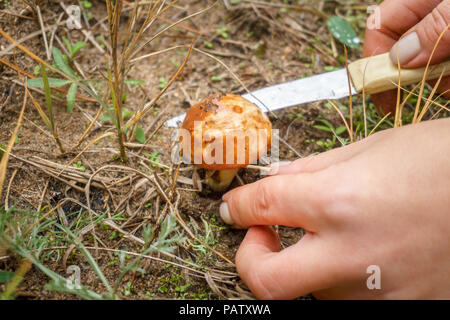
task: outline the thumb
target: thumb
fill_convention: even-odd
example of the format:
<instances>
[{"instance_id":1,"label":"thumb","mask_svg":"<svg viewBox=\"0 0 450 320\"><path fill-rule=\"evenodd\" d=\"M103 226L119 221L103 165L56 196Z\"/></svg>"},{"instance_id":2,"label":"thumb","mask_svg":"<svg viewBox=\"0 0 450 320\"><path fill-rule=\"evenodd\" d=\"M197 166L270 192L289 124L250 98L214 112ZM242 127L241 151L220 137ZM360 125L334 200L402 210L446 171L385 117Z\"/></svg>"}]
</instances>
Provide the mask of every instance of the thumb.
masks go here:
<instances>
[{"instance_id":1,"label":"thumb","mask_svg":"<svg viewBox=\"0 0 450 320\"><path fill-rule=\"evenodd\" d=\"M431 64L435 64L443 61L450 57L450 0L444 0L436 8L409 31L394 45L390 52L391 59L396 65L398 61L403 68L416 68L425 66L432 55ZM436 51L431 55L437 43Z\"/></svg>"}]
</instances>

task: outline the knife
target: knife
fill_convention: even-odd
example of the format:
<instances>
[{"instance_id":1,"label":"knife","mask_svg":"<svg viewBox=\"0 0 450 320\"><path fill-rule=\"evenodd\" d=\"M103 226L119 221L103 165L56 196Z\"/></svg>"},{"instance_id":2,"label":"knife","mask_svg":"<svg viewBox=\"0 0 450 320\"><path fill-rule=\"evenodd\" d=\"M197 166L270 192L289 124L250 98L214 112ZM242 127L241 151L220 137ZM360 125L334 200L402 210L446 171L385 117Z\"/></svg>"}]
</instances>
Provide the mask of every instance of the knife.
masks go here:
<instances>
[{"instance_id":1,"label":"knife","mask_svg":"<svg viewBox=\"0 0 450 320\"><path fill-rule=\"evenodd\" d=\"M327 100L333 100L343 98L363 92L363 88L366 94L373 94L397 88L399 81L399 71L396 65L393 64L388 53L380 55L366 58L358 60L348 65L348 72L345 68L335 71L325 73L280 84L261 89L242 95L242 97L255 104L264 112L272 111L316 101ZM420 68L416 69L400 69L400 86L404 86L416 83L422 80L425 72L425 68ZM429 80L438 78L442 75L446 76L450 74L450 59L440 64L430 66L427 73L427 78ZM169 120L165 124L169 127L177 127L184 119L185 113ZM351 79L349 87L348 74Z\"/></svg>"}]
</instances>

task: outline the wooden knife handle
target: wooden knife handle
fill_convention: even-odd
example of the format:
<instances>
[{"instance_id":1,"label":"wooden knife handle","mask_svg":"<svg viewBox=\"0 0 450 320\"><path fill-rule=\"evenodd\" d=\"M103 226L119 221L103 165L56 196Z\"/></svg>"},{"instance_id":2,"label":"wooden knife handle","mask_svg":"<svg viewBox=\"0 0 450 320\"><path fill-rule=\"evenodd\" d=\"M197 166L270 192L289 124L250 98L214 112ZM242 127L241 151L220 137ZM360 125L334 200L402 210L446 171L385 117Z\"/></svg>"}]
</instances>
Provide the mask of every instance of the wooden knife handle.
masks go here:
<instances>
[{"instance_id":1,"label":"wooden knife handle","mask_svg":"<svg viewBox=\"0 0 450 320\"><path fill-rule=\"evenodd\" d=\"M377 93L392 89L396 89L399 82L399 71L396 65L393 64L388 53L380 55L361 59L348 65L352 81L355 88L358 92L362 92L364 87L365 93L370 94ZM401 69L401 87L420 82L424 77L425 67L417 69ZM442 74L445 76L450 74L450 60L428 67L427 79L430 80L439 78Z\"/></svg>"}]
</instances>

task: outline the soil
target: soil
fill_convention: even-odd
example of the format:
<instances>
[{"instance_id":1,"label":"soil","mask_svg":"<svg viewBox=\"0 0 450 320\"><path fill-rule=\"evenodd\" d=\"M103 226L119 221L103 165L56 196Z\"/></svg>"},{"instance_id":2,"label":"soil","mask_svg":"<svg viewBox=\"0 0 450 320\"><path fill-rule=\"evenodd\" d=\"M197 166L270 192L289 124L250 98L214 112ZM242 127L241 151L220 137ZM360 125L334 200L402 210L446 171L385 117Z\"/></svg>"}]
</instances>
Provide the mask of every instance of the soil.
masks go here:
<instances>
[{"instance_id":1,"label":"soil","mask_svg":"<svg viewBox=\"0 0 450 320\"><path fill-rule=\"evenodd\" d=\"M299 7L313 6L328 15L337 14L335 1L271 1L281 7L258 5L227 8L221 0L206 13L183 22L154 41L142 51L142 55L178 45L189 45L195 38L195 46L212 54L225 64L252 90L322 72L329 67L342 67L343 46L337 43L334 56L332 47L334 43L322 18L316 14L282 6L299 3ZM231 92L237 94L245 93L244 89L220 63L194 51L180 76L139 124L152 137L146 144L144 152L151 154L156 151L161 163L170 167L171 130L162 124L166 119L186 111L189 106L212 94ZM12 154L31 161L41 158L56 164L66 164L96 138L107 132L113 132L113 124L99 120L102 126L91 131L80 146L71 150L91 122L82 113L95 117L99 105L78 98L73 113L66 112L65 94L54 92L54 116L61 142L68 151L62 154L32 103L28 103ZM202 276L196 277L186 269L146 259L141 267L147 272L127 272L117 291L122 299L169 299L173 298L212 299L231 297L253 297L237 275L227 282L217 283L218 289ZM4 205L34 211L39 208L52 207L65 198L74 198L86 205L85 194L52 177L44 170L11 156L9 163L1 200ZM337 127L342 125L339 116L322 101L275 112L269 118L287 144L280 144L280 160L290 160L325 151L316 141L329 139L331 134L314 128L319 118L325 118ZM221 195L212 193L204 186L201 192L195 190L192 185L177 183L179 198L177 206L182 218L196 235L205 235L208 223L214 236L209 245L232 261L246 230L236 230L225 225L218 216ZM188 49L184 47L141 60L131 68L127 79L143 81L141 85L125 84L125 110L135 112L154 97L175 72L186 56ZM138 208L137 204L144 194L133 189L139 179L133 177L128 184L124 184L114 192L112 201L110 194L101 188L91 188L92 209L98 212L113 207L125 199L124 217L130 221L123 229L141 237L142 227L135 231L136 226L155 222L166 202L161 197L153 198L151 206ZM24 89L16 71L0 63L0 143L6 146L16 125L24 97ZM66 37L70 42L85 41L89 44L76 55L75 60L84 73L84 77L100 83L98 91L105 92L108 59L78 30L69 30L63 25L57 29L55 39ZM135 156L140 148L129 147L129 161L123 164L117 157L117 140L110 137L93 144L79 159L89 174L106 165L125 166L143 171L142 159ZM0 28L14 39L19 40L39 30L40 26L32 10L19 0L0 3ZM47 290L45 286L50 280L34 265L16 291L18 299L78 299L75 295ZM189 242L177 246L173 254L184 260L190 260L203 267L235 272L235 268L209 249L203 254L192 244L199 244L191 238ZM82 238L85 245L140 253L141 244L117 236L111 228L96 227L95 238L89 233ZM83 25L104 48L101 38L109 40L105 20L106 10L104 1L91 1L92 7L85 9L90 27ZM75 249L69 256L66 265L79 265L82 271L81 282L98 293L105 290L81 253ZM162 17L174 21L205 8L214 1L181 0ZM121 270L115 254L105 250L93 250L92 253L108 280L113 283ZM36 62L17 48L0 57L31 74L35 73ZM41 9L45 25L53 24L63 12L58 1L43 1ZM66 275L63 259L66 249L60 249L45 258L45 265L61 275ZM279 226L277 229L284 247L293 244L301 238L303 230ZM37 35L22 44L39 57L46 59L46 52L42 36ZM262 178L256 170L242 169L230 188L250 183ZM16 270L20 263L20 257L9 250L9 258L0 262L0 270ZM147 167L160 174L163 186L169 187L173 173L147 163ZM102 172L102 176L118 180L131 173L112 169ZM82 210L79 204L68 202L61 208L65 214ZM145 37L149 37L168 24L158 19ZM181 177L192 178L193 169L182 165ZM30 91L41 106L45 106L44 95L36 91ZM364 22L365 10L350 11ZM11 44L1 36L0 52ZM121 31L126 29L128 13L123 14ZM359 49L351 51L349 59L357 58L361 53ZM54 39L53 45L62 50L62 45ZM175 261L160 254L152 256ZM355 28L362 34L362 26L358 23ZM87 93L80 90L79 94L88 97ZM59 242L48 246L65 244ZM84 188L84 183L75 184Z\"/></svg>"}]
</instances>

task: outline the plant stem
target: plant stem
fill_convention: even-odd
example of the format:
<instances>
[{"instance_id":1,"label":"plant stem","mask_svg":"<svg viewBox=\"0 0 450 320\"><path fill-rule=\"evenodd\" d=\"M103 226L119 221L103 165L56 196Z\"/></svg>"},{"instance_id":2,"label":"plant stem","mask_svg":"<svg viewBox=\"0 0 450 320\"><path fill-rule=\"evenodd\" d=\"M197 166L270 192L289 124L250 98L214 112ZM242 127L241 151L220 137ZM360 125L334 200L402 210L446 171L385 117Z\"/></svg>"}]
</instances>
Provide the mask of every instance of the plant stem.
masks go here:
<instances>
[{"instance_id":1,"label":"plant stem","mask_svg":"<svg viewBox=\"0 0 450 320\"><path fill-rule=\"evenodd\" d=\"M59 138L56 125L54 121L53 109L51 93L50 85L49 84L45 65L41 63L41 69L42 77L44 85L44 90L46 102L46 105L49 116L48 117L50 121L50 129L60 150L61 154L65 152L61 142Z\"/></svg>"},{"instance_id":2,"label":"plant stem","mask_svg":"<svg viewBox=\"0 0 450 320\"><path fill-rule=\"evenodd\" d=\"M228 169L230 170L225 170L211 171L207 173L208 178L207 179L208 184L214 192L222 192L226 190L228 188L235 177L239 169Z\"/></svg>"},{"instance_id":3,"label":"plant stem","mask_svg":"<svg viewBox=\"0 0 450 320\"><path fill-rule=\"evenodd\" d=\"M111 95L115 112L115 119L117 131L120 155L121 162L127 162L127 157L124 143L125 137L122 127L123 122L122 111L122 94L123 86L122 67L119 72L118 59L118 32L120 24L120 20L123 4L123 0L118 0L114 5L113 12L109 6L108 12L112 52L111 70L108 70L108 74L110 85ZM113 77L111 74L112 71Z\"/></svg>"}]
</instances>

